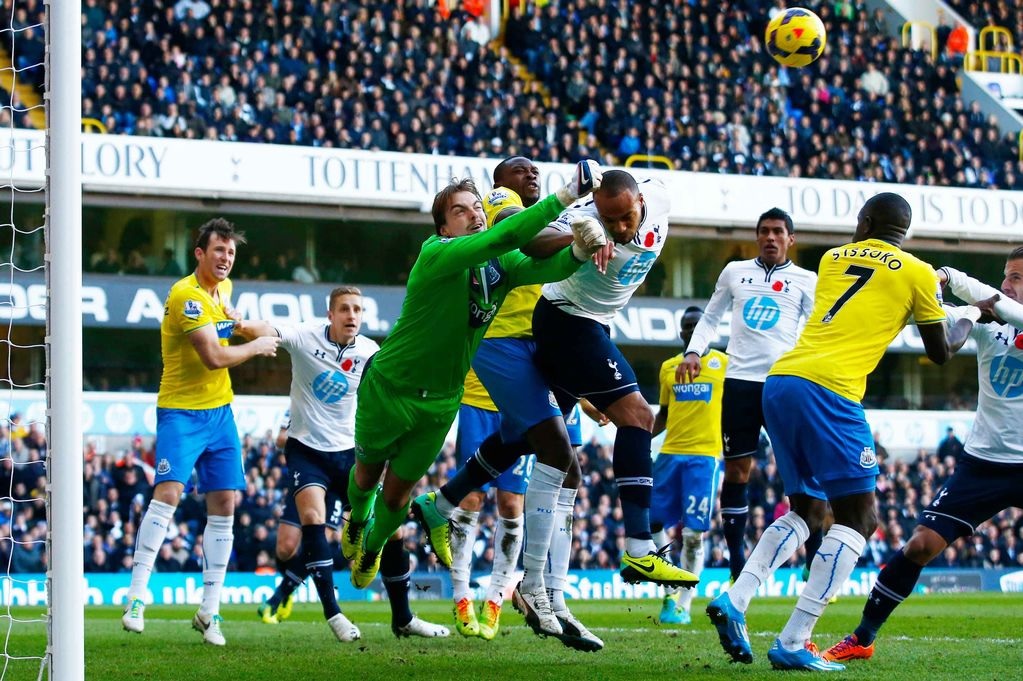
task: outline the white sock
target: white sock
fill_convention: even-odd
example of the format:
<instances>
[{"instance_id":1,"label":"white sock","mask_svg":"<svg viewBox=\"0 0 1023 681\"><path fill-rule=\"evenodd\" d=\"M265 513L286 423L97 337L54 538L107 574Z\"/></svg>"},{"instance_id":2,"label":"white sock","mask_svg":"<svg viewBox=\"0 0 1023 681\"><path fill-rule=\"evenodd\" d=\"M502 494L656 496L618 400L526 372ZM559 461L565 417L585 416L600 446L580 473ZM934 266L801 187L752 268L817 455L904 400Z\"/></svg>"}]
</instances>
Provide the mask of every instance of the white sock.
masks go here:
<instances>
[{"instance_id":1,"label":"white sock","mask_svg":"<svg viewBox=\"0 0 1023 681\"><path fill-rule=\"evenodd\" d=\"M545 584L551 593L552 608L555 600L563 606L554 610L565 610L563 592L567 579L570 561L573 535L574 507L577 491L573 488L562 488L559 493L554 522L554 531L551 541L545 577Z\"/></svg>"},{"instance_id":2,"label":"white sock","mask_svg":"<svg viewBox=\"0 0 1023 681\"><path fill-rule=\"evenodd\" d=\"M464 598L473 598L469 586L473 550L479 527L479 512L456 508L451 517L452 523L450 540L452 555L452 564L450 573L453 589L453 596L455 604Z\"/></svg>"},{"instance_id":3,"label":"white sock","mask_svg":"<svg viewBox=\"0 0 1023 681\"><path fill-rule=\"evenodd\" d=\"M652 533L652 539L656 547L659 549L664 546L669 542L667 535L664 529L662 529Z\"/></svg>"},{"instance_id":4,"label":"white sock","mask_svg":"<svg viewBox=\"0 0 1023 681\"><path fill-rule=\"evenodd\" d=\"M865 547L866 541L862 535L846 526L834 524L824 538L811 566L809 578L790 618L780 636L782 646L787 650L800 650L810 638L815 624L824 611L831 597L835 595L852 572Z\"/></svg>"},{"instance_id":5,"label":"white sock","mask_svg":"<svg viewBox=\"0 0 1023 681\"><path fill-rule=\"evenodd\" d=\"M742 572L728 592L732 604L741 612L745 612L757 589L777 568L785 563L805 542L809 535L809 530L804 520L792 511L776 520L766 529L750 555Z\"/></svg>"},{"instance_id":6,"label":"white sock","mask_svg":"<svg viewBox=\"0 0 1023 681\"><path fill-rule=\"evenodd\" d=\"M704 565L704 558L705 554L703 536L703 532L688 529L684 528L682 532L683 544L683 550L681 558L681 567L697 576L701 575ZM696 590L697 589L680 589L679 605L688 613Z\"/></svg>"},{"instance_id":7,"label":"white sock","mask_svg":"<svg viewBox=\"0 0 1023 681\"><path fill-rule=\"evenodd\" d=\"M131 582L129 589L129 599L137 597L141 599L146 592L157 554L167 535L168 527L173 518L175 507L153 499L139 524L134 552Z\"/></svg>"},{"instance_id":8,"label":"white sock","mask_svg":"<svg viewBox=\"0 0 1023 681\"><path fill-rule=\"evenodd\" d=\"M507 588L510 584L517 565L523 542L524 519L521 515L514 518L498 518L497 528L494 539L494 559L490 585L486 594L486 599L501 605Z\"/></svg>"},{"instance_id":9,"label":"white sock","mask_svg":"<svg viewBox=\"0 0 1023 681\"><path fill-rule=\"evenodd\" d=\"M524 574L523 585L528 591L544 586L543 576L554 527L555 513L562 484L566 476L566 472L545 464L536 462L527 489L524 502L525 512L525 537L523 557Z\"/></svg>"},{"instance_id":10,"label":"white sock","mask_svg":"<svg viewBox=\"0 0 1023 681\"><path fill-rule=\"evenodd\" d=\"M637 558L645 556L652 552L656 551L659 547L655 546L652 539L642 539L630 537L626 537L626 553L631 556Z\"/></svg>"},{"instance_id":11,"label":"white sock","mask_svg":"<svg viewBox=\"0 0 1023 681\"><path fill-rule=\"evenodd\" d=\"M209 515L203 537L203 582L204 586L200 612L206 618L219 613L220 597L233 545L233 516L221 516Z\"/></svg>"},{"instance_id":12,"label":"white sock","mask_svg":"<svg viewBox=\"0 0 1023 681\"><path fill-rule=\"evenodd\" d=\"M435 496L435 508L440 514L446 518L451 518L456 509L461 508L449 502L442 492L438 490Z\"/></svg>"}]
</instances>

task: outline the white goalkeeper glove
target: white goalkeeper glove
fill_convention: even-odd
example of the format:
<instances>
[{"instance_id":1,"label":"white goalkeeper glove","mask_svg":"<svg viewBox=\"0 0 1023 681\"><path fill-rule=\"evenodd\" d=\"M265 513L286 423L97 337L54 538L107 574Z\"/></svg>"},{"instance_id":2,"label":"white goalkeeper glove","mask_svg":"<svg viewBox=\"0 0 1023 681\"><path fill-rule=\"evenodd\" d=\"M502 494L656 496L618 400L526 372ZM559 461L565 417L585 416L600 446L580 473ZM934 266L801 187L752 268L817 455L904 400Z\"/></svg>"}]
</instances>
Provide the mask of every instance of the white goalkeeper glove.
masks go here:
<instances>
[{"instance_id":1,"label":"white goalkeeper glove","mask_svg":"<svg viewBox=\"0 0 1023 681\"><path fill-rule=\"evenodd\" d=\"M601 181L601 172L600 167L595 161L585 160L578 163L571 181L556 192L558 199L566 208L580 198L599 188Z\"/></svg>"},{"instance_id":2,"label":"white goalkeeper glove","mask_svg":"<svg viewBox=\"0 0 1023 681\"><path fill-rule=\"evenodd\" d=\"M586 262L595 253L605 246L608 242L605 230L601 222L594 217L587 215L572 219L571 226L573 236L572 249L573 256L581 262Z\"/></svg>"}]
</instances>

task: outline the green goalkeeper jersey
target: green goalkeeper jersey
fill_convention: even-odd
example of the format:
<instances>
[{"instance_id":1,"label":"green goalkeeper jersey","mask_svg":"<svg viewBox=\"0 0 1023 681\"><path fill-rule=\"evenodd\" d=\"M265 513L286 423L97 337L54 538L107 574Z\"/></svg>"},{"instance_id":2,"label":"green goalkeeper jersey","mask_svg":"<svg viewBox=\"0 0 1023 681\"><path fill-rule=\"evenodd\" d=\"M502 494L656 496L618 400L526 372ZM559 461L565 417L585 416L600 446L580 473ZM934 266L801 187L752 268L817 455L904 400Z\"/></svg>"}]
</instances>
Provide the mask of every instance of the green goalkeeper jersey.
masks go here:
<instances>
[{"instance_id":1,"label":"green goalkeeper jersey","mask_svg":"<svg viewBox=\"0 0 1023 681\"><path fill-rule=\"evenodd\" d=\"M393 385L431 394L459 397L473 357L486 331L509 291L516 286L559 281L574 273L582 264L572 256L569 246L547 259L533 259L518 250L560 214L563 208L557 196L551 195L529 208L505 219L496 226L480 233L453 238L434 236L426 240L410 273L401 313L393 329L372 361L372 368Z\"/></svg>"}]
</instances>

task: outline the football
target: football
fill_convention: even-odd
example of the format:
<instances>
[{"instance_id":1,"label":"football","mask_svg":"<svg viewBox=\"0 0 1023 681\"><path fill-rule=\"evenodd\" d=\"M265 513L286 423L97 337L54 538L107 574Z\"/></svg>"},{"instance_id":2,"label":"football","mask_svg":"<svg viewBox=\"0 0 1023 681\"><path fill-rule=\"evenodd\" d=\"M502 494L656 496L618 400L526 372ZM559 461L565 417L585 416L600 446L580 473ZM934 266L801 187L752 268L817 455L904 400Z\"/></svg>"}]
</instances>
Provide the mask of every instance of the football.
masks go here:
<instances>
[{"instance_id":1,"label":"football","mask_svg":"<svg viewBox=\"0 0 1023 681\"><path fill-rule=\"evenodd\" d=\"M801 8L789 8L775 16L769 23L766 31L765 42L768 53L780 64L790 67L805 67L820 57L824 50L826 39L826 29L821 19L812 11Z\"/></svg>"}]
</instances>

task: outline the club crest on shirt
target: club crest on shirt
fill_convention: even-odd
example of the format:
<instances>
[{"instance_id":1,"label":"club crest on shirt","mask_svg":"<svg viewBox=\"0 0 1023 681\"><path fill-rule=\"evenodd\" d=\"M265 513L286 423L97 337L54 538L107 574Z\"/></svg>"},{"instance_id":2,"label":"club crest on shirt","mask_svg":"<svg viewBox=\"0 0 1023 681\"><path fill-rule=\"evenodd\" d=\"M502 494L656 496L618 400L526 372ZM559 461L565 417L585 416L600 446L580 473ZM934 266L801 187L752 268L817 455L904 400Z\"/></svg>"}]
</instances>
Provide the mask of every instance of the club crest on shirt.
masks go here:
<instances>
[{"instance_id":1,"label":"club crest on shirt","mask_svg":"<svg viewBox=\"0 0 1023 681\"><path fill-rule=\"evenodd\" d=\"M171 468L169 461L165 458L162 458L158 463L157 469L157 473L161 475L165 475L170 472Z\"/></svg>"},{"instance_id":2,"label":"club crest on shirt","mask_svg":"<svg viewBox=\"0 0 1023 681\"><path fill-rule=\"evenodd\" d=\"M860 455L860 466L864 468L869 468L876 465L877 461L874 449L871 447L864 447Z\"/></svg>"},{"instance_id":3,"label":"club crest on shirt","mask_svg":"<svg viewBox=\"0 0 1023 681\"><path fill-rule=\"evenodd\" d=\"M190 299L185 301L183 312L184 316L190 319L197 319L202 314L203 310L202 304L199 301Z\"/></svg>"},{"instance_id":4,"label":"club crest on shirt","mask_svg":"<svg viewBox=\"0 0 1023 681\"><path fill-rule=\"evenodd\" d=\"M721 362L719 358L713 356L708 362L708 368L713 370L717 370L721 368Z\"/></svg>"}]
</instances>

